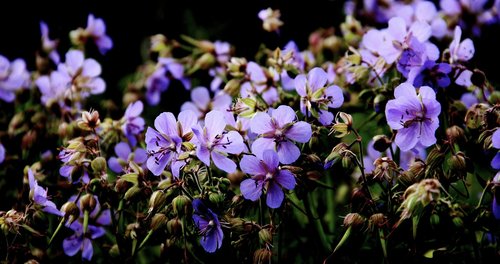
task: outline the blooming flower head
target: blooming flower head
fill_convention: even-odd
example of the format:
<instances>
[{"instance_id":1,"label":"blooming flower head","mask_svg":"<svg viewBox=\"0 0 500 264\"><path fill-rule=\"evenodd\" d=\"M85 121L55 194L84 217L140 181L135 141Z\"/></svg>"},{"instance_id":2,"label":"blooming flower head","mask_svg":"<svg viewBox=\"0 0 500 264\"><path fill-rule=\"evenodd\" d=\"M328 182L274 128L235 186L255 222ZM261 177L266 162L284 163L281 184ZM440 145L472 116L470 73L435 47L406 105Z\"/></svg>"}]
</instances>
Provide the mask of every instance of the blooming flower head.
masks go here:
<instances>
[{"instance_id":1,"label":"blooming flower head","mask_svg":"<svg viewBox=\"0 0 500 264\"><path fill-rule=\"evenodd\" d=\"M41 23L40 21L41 38L42 44L42 49L55 64L58 64L60 61L60 57L57 51L57 47L60 41L56 40L51 40L49 37L49 29L46 23L42 21Z\"/></svg>"},{"instance_id":2,"label":"blooming flower head","mask_svg":"<svg viewBox=\"0 0 500 264\"><path fill-rule=\"evenodd\" d=\"M252 175L252 179L247 179L241 182L240 188L241 192L245 198L254 201L258 200L262 194L264 188L267 192L266 203L270 208L276 208L280 207L284 198L284 194L282 188L289 190L293 190L296 183L294 176L290 171L279 168L278 154L273 150L266 150L262 153L264 159L260 159L254 156L249 155L245 155L240 162L240 167L244 173Z\"/></svg>"},{"instance_id":3,"label":"blooming flower head","mask_svg":"<svg viewBox=\"0 0 500 264\"><path fill-rule=\"evenodd\" d=\"M280 15L281 15L279 10L274 10L270 8L269 8L262 10L258 13L258 17L263 21L263 29L269 32L278 31L279 31L279 27L283 25L283 23L280 19Z\"/></svg>"},{"instance_id":4,"label":"blooming flower head","mask_svg":"<svg viewBox=\"0 0 500 264\"><path fill-rule=\"evenodd\" d=\"M344 100L342 89L335 85L327 86L328 77L326 73L323 69L317 67L309 71L308 75L300 74L295 79L295 86L297 93L301 96L300 107L302 113L308 116L312 115L317 118L324 125L329 125L333 120L333 114L328 111L328 108L338 108L343 104Z\"/></svg>"},{"instance_id":5,"label":"blooming flower head","mask_svg":"<svg viewBox=\"0 0 500 264\"><path fill-rule=\"evenodd\" d=\"M293 109L288 106L283 105L272 111L271 115L261 112L257 113L251 120L250 125L252 132L262 136L255 140L252 145L252 151L258 158L263 159L263 152L267 149L269 149L277 151L280 163L287 164L292 163L298 159L300 155L300 149L291 141L296 141L302 143L308 142L312 134L311 125L303 121L296 121L296 115Z\"/></svg>"},{"instance_id":6,"label":"blooming flower head","mask_svg":"<svg viewBox=\"0 0 500 264\"><path fill-rule=\"evenodd\" d=\"M72 222L68 227L74 231L75 233L69 237L63 240L63 249L66 255L70 256L74 256L80 251L82 251L82 258L88 261L92 260L93 252L92 240L104 236L106 232L103 226L111 225L111 213L109 209L101 210L100 204L98 200L97 196L93 196L96 202L96 206L89 215L89 222L87 232L84 234L83 217L83 212L80 213L80 218L76 221ZM74 196L69 199L74 202L76 200L76 196ZM80 203L76 203L81 211Z\"/></svg>"},{"instance_id":7,"label":"blooming flower head","mask_svg":"<svg viewBox=\"0 0 500 264\"><path fill-rule=\"evenodd\" d=\"M448 75L451 73L452 69L450 65L446 63L437 63L433 61L429 60L424 63L422 67L418 68L414 68L410 70L408 78L408 82L416 87L424 86L428 86L436 88L439 87L444 88L450 85L451 81Z\"/></svg>"},{"instance_id":8,"label":"blooming flower head","mask_svg":"<svg viewBox=\"0 0 500 264\"><path fill-rule=\"evenodd\" d=\"M200 239L200 243L206 252L213 253L222 246L222 242L224 235L221 228L221 225L217 216L212 210L205 206L201 199L194 199L192 203L194 211L193 220L197 227L200 231L201 238Z\"/></svg>"},{"instance_id":9,"label":"blooming flower head","mask_svg":"<svg viewBox=\"0 0 500 264\"><path fill-rule=\"evenodd\" d=\"M116 145L114 149L117 157L112 157L108 160L109 168L116 173L129 172L129 163L133 161L137 165L145 168L146 162L148 158L147 154L145 150L141 148L136 148L133 153L128 143L121 142Z\"/></svg>"},{"instance_id":10,"label":"blooming flower head","mask_svg":"<svg viewBox=\"0 0 500 264\"><path fill-rule=\"evenodd\" d=\"M492 146L496 149L500 149L500 129L498 129L493 133L492 138ZM495 169L500 169L500 152L497 151L496 155L494 157L491 162L491 166Z\"/></svg>"},{"instance_id":11,"label":"blooming flower head","mask_svg":"<svg viewBox=\"0 0 500 264\"><path fill-rule=\"evenodd\" d=\"M279 100L279 96L276 87L275 83L279 78L279 74L274 74L260 67L257 63L253 62L249 62L246 66L246 81L242 83L241 87L240 92L242 98L261 96L264 101L269 105L273 104Z\"/></svg>"},{"instance_id":12,"label":"blooming flower head","mask_svg":"<svg viewBox=\"0 0 500 264\"><path fill-rule=\"evenodd\" d=\"M30 197L34 202L34 203L39 205L43 207L42 211L49 213L60 216L63 216L62 212L58 210L56 206L52 201L48 200L47 194L48 190L41 187L36 180L33 171L30 169L28 169L28 177L30 189Z\"/></svg>"},{"instance_id":13,"label":"blooming flower head","mask_svg":"<svg viewBox=\"0 0 500 264\"><path fill-rule=\"evenodd\" d=\"M149 126L146 132L146 140L148 156L147 167L154 175L159 176L167 166L170 166L173 175L178 177L180 168L184 165L184 162L176 160L181 151L182 142L190 141L193 137L192 128L196 123L197 119L194 113L189 110L179 112L178 121L176 120L174 115L169 112L160 114L155 120L155 126L156 130L150 127Z\"/></svg>"},{"instance_id":14,"label":"blooming flower head","mask_svg":"<svg viewBox=\"0 0 500 264\"><path fill-rule=\"evenodd\" d=\"M71 50L66 53L65 62L58 65L58 72L66 76L70 81L71 90L74 96L76 94L83 98L87 97L91 94L100 94L104 92L106 87L104 80L99 77L101 73L101 67L99 63L93 59L85 59L82 51L78 50Z\"/></svg>"},{"instance_id":15,"label":"blooming flower head","mask_svg":"<svg viewBox=\"0 0 500 264\"><path fill-rule=\"evenodd\" d=\"M234 154L239 154L247 148L244 144L242 136L236 131L225 131L226 121L222 112L216 110L212 110L205 116L203 129L198 125L192 128L197 139L196 146L197 147L196 152L197 156L205 165L210 166L212 160L218 168L228 173L233 173L236 169L236 163L227 157L227 153Z\"/></svg>"},{"instance_id":16,"label":"blooming flower head","mask_svg":"<svg viewBox=\"0 0 500 264\"><path fill-rule=\"evenodd\" d=\"M184 76L184 66L172 58L159 58L158 62L154 71L146 80L145 87L146 85L146 96L147 102L151 105L157 105L160 101L162 92L166 91L170 84L172 79L180 80L186 89L190 89L190 83L188 79Z\"/></svg>"},{"instance_id":17,"label":"blooming flower head","mask_svg":"<svg viewBox=\"0 0 500 264\"><path fill-rule=\"evenodd\" d=\"M436 99L436 94L433 89L427 86L422 86L418 91L410 84L404 83L397 86L394 92L395 98L387 103L385 112L388 124L391 128L398 131L395 140L396 145L403 151L407 151L420 144L426 147L430 146L436 142L435 132L439 125L439 121L438 116L441 111L441 106Z\"/></svg>"},{"instance_id":18,"label":"blooming flower head","mask_svg":"<svg viewBox=\"0 0 500 264\"><path fill-rule=\"evenodd\" d=\"M71 80L68 76L57 71L52 71L49 76L40 76L35 82L41 93L41 102L45 104L49 108L53 103L57 103L62 108L70 108L71 106L66 105L67 99L71 99Z\"/></svg>"},{"instance_id":19,"label":"blooming flower head","mask_svg":"<svg viewBox=\"0 0 500 264\"><path fill-rule=\"evenodd\" d=\"M212 99L208 90L208 89L204 87L195 87L191 92L191 102L185 102L181 107L181 111L190 110L194 112L199 119L202 119L209 111L214 110L225 111L230 108L232 101L231 96L230 96L222 91L218 92Z\"/></svg>"},{"instance_id":20,"label":"blooming flower head","mask_svg":"<svg viewBox=\"0 0 500 264\"><path fill-rule=\"evenodd\" d=\"M104 22L101 18L95 18L93 14L89 14L87 21L87 26L85 29L79 28L70 32L70 36L72 43L79 46L83 46L89 38L93 39L100 53L103 54L107 53L113 46L113 43L111 39L106 33L106 26Z\"/></svg>"},{"instance_id":21,"label":"blooming flower head","mask_svg":"<svg viewBox=\"0 0 500 264\"><path fill-rule=\"evenodd\" d=\"M470 60L474 56L475 50L472 40L468 38L460 42L462 33L461 27L457 26L456 25L454 33L454 37L449 47L450 55L450 63L465 62Z\"/></svg>"},{"instance_id":22,"label":"blooming flower head","mask_svg":"<svg viewBox=\"0 0 500 264\"><path fill-rule=\"evenodd\" d=\"M29 86L29 74L26 68L26 63L21 59L17 59L11 62L4 56L0 55L0 99L6 102L10 102L14 101L16 91Z\"/></svg>"},{"instance_id":23,"label":"blooming flower head","mask_svg":"<svg viewBox=\"0 0 500 264\"><path fill-rule=\"evenodd\" d=\"M143 110L143 103L140 101L136 101L136 102L129 104L122 119L122 123L121 127L123 132L129 141L132 146L135 146L137 142L136 136L140 134L144 129L145 120L140 116Z\"/></svg>"}]
</instances>

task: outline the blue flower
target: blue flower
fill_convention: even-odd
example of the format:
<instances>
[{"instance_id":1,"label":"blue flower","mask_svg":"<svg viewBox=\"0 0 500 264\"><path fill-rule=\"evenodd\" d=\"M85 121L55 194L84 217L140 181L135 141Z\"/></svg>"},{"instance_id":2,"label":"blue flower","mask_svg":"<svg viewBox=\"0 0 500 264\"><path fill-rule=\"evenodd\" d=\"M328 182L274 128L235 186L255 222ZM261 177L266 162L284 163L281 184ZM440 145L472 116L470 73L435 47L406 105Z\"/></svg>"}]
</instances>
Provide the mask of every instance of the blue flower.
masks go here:
<instances>
[{"instance_id":1,"label":"blue flower","mask_svg":"<svg viewBox=\"0 0 500 264\"><path fill-rule=\"evenodd\" d=\"M221 247L223 238L224 236L221 227L221 225L216 214L212 212L209 208L205 206L203 202L199 199L194 199L193 202L194 213L193 216L193 220L200 231L201 236L200 243L206 252L212 253Z\"/></svg>"}]
</instances>

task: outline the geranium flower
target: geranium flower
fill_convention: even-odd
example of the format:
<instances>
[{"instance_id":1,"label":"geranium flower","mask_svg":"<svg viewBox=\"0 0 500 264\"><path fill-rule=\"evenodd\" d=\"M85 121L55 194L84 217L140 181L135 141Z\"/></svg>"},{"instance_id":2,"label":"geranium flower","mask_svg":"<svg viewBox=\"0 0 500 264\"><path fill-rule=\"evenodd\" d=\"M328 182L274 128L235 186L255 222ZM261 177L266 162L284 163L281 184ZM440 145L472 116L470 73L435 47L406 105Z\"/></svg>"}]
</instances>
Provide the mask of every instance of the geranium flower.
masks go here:
<instances>
[{"instance_id":1,"label":"geranium flower","mask_svg":"<svg viewBox=\"0 0 500 264\"><path fill-rule=\"evenodd\" d=\"M201 199L194 199L192 204L194 209L193 220L199 230L202 236L200 239L200 243L206 252L213 253L222 246L222 242L224 235L221 228L221 225L217 216L214 212L204 205Z\"/></svg>"},{"instance_id":2,"label":"geranium flower","mask_svg":"<svg viewBox=\"0 0 500 264\"><path fill-rule=\"evenodd\" d=\"M33 201L34 203L39 205L43 207L42 211L49 213L59 216L63 216L63 214L52 201L48 200L47 194L48 190L41 187L35 179L33 171L30 169L28 169L28 177L30 189L30 197Z\"/></svg>"},{"instance_id":3,"label":"geranium flower","mask_svg":"<svg viewBox=\"0 0 500 264\"><path fill-rule=\"evenodd\" d=\"M116 173L128 172L129 168L129 163L132 161L141 167L145 168L146 162L148 158L147 154L145 150L141 148L136 148L133 153L128 143L121 142L116 145L114 149L117 157L112 157L108 160L109 168Z\"/></svg>"},{"instance_id":4,"label":"geranium flower","mask_svg":"<svg viewBox=\"0 0 500 264\"><path fill-rule=\"evenodd\" d=\"M122 125L121 127L123 132L129 141L132 146L135 146L137 142L136 136L140 134L144 129L145 121L140 115L143 110L143 103L140 101L136 101L136 102L129 104L122 119Z\"/></svg>"}]
</instances>

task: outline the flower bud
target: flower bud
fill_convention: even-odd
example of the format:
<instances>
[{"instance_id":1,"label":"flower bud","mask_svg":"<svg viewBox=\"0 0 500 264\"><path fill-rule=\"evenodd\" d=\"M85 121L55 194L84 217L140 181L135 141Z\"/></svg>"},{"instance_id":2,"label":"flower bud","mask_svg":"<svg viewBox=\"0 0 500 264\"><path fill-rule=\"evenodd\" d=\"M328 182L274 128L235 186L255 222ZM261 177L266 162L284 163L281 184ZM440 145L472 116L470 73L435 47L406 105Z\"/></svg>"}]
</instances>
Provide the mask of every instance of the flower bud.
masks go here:
<instances>
[{"instance_id":1,"label":"flower bud","mask_svg":"<svg viewBox=\"0 0 500 264\"><path fill-rule=\"evenodd\" d=\"M488 102L492 105L495 105L500 104L500 91L493 91L488 98Z\"/></svg>"},{"instance_id":2,"label":"flower bud","mask_svg":"<svg viewBox=\"0 0 500 264\"><path fill-rule=\"evenodd\" d=\"M209 201L213 204L217 206L220 206L224 201L224 196L223 194L215 193L210 193L209 196Z\"/></svg>"},{"instance_id":3,"label":"flower bud","mask_svg":"<svg viewBox=\"0 0 500 264\"><path fill-rule=\"evenodd\" d=\"M468 128L473 129L477 129L484 125L485 123L485 118L487 108L488 110L488 105L481 103L477 104L475 104L469 108L466 114L465 119L465 123Z\"/></svg>"},{"instance_id":4,"label":"flower bud","mask_svg":"<svg viewBox=\"0 0 500 264\"><path fill-rule=\"evenodd\" d=\"M78 121L78 127L82 129L83 130L93 130L99 126L100 124L99 114L98 111L91 110L90 112L86 111L82 112L82 116L80 121Z\"/></svg>"},{"instance_id":5,"label":"flower bud","mask_svg":"<svg viewBox=\"0 0 500 264\"><path fill-rule=\"evenodd\" d=\"M119 178L121 179L117 179L115 185L115 191L121 194L121 193L125 193L128 190L129 184L126 180Z\"/></svg>"},{"instance_id":6,"label":"flower bud","mask_svg":"<svg viewBox=\"0 0 500 264\"><path fill-rule=\"evenodd\" d=\"M80 211L76 204L73 202L67 202L61 206L61 211L64 215L64 218L67 219L68 223L71 224L76 220L78 219L80 215Z\"/></svg>"},{"instance_id":7,"label":"flower bud","mask_svg":"<svg viewBox=\"0 0 500 264\"><path fill-rule=\"evenodd\" d=\"M92 168L95 173L98 172L106 172L107 168L107 163L105 158L103 157L98 157L93 160L92 159L91 166Z\"/></svg>"},{"instance_id":8,"label":"flower bud","mask_svg":"<svg viewBox=\"0 0 500 264\"><path fill-rule=\"evenodd\" d=\"M271 233L268 229L261 229L258 234L261 241L264 243L268 244L272 244L273 238L272 234Z\"/></svg>"},{"instance_id":9,"label":"flower bud","mask_svg":"<svg viewBox=\"0 0 500 264\"><path fill-rule=\"evenodd\" d=\"M385 135L377 135L373 137L373 143L374 141L373 148L379 152L384 152L391 146L392 142L389 137L388 137Z\"/></svg>"},{"instance_id":10,"label":"flower bud","mask_svg":"<svg viewBox=\"0 0 500 264\"><path fill-rule=\"evenodd\" d=\"M92 212L95 209L97 202L94 196L94 195L87 193L80 198L80 208L84 211Z\"/></svg>"},{"instance_id":11,"label":"flower bud","mask_svg":"<svg viewBox=\"0 0 500 264\"><path fill-rule=\"evenodd\" d=\"M382 113L385 109L385 105L386 105L388 101L386 96L382 94L377 94L375 97L373 102L374 106L375 112L380 113Z\"/></svg>"},{"instance_id":12,"label":"flower bud","mask_svg":"<svg viewBox=\"0 0 500 264\"><path fill-rule=\"evenodd\" d=\"M100 190L102 186L101 179L95 178L90 181L88 186L92 193L96 193Z\"/></svg>"},{"instance_id":13,"label":"flower bud","mask_svg":"<svg viewBox=\"0 0 500 264\"><path fill-rule=\"evenodd\" d=\"M170 186L171 186L172 182L171 184L171 179L169 178L163 180L158 183L157 189L161 190L165 190L166 189Z\"/></svg>"},{"instance_id":14,"label":"flower bud","mask_svg":"<svg viewBox=\"0 0 500 264\"><path fill-rule=\"evenodd\" d=\"M110 248L109 253L109 255L113 258L117 258L121 255L120 254L119 248L117 244L115 244Z\"/></svg>"},{"instance_id":15,"label":"flower bud","mask_svg":"<svg viewBox=\"0 0 500 264\"><path fill-rule=\"evenodd\" d=\"M356 228L361 227L364 223L366 219L358 213L350 213L346 215L344 219L344 223L343 223L345 227L351 227Z\"/></svg>"},{"instance_id":16,"label":"flower bud","mask_svg":"<svg viewBox=\"0 0 500 264\"><path fill-rule=\"evenodd\" d=\"M387 224L387 218L384 214L380 213L376 213L376 214L371 215L369 219L369 222L372 228L375 227L381 228L382 227Z\"/></svg>"},{"instance_id":17,"label":"flower bud","mask_svg":"<svg viewBox=\"0 0 500 264\"><path fill-rule=\"evenodd\" d=\"M191 204L191 200L185 195L180 195L176 197L175 197L172 202L173 209L174 215L175 213L178 217L182 217L186 215L190 215L192 209Z\"/></svg>"},{"instance_id":18,"label":"flower bud","mask_svg":"<svg viewBox=\"0 0 500 264\"><path fill-rule=\"evenodd\" d=\"M231 227L231 230L237 233L240 233L244 231L245 225L245 220L241 218L229 218L228 221Z\"/></svg>"},{"instance_id":19,"label":"flower bud","mask_svg":"<svg viewBox=\"0 0 500 264\"><path fill-rule=\"evenodd\" d=\"M172 219L167 222L167 231L174 236L178 237L182 235L182 222L177 217Z\"/></svg>"},{"instance_id":20,"label":"flower bud","mask_svg":"<svg viewBox=\"0 0 500 264\"><path fill-rule=\"evenodd\" d=\"M220 190L223 192L226 192L231 184L231 180L227 178L220 178L219 185L218 185ZM228 176L229 178L229 175Z\"/></svg>"},{"instance_id":21,"label":"flower bud","mask_svg":"<svg viewBox=\"0 0 500 264\"><path fill-rule=\"evenodd\" d=\"M165 193L162 191L156 190L158 191L153 192L149 200L149 207L148 212L151 212L157 210L162 207L164 206L166 199L167 198Z\"/></svg>"},{"instance_id":22,"label":"flower bud","mask_svg":"<svg viewBox=\"0 0 500 264\"><path fill-rule=\"evenodd\" d=\"M150 228L155 231L165 226L168 220L167 216L166 215L161 213L158 213L154 215L151 221Z\"/></svg>"},{"instance_id":23,"label":"flower bud","mask_svg":"<svg viewBox=\"0 0 500 264\"><path fill-rule=\"evenodd\" d=\"M124 196L124 199L129 201L136 198L137 197L141 194L141 188L137 186L133 186L127 190Z\"/></svg>"},{"instance_id":24,"label":"flower bud","mask_svg":"<svg viewBox=\"0 0 500 264\"><path fill-rule=\"evenodd\" d=\"M446 129L446 134L449 141L453 143L458 142L463 142L465 141L465 137L464 130L461 128L455 125Z\"/></svg>"},{"instance_id":25,"label":"flower bud","mask_svg":"<svg viewBox=\"0 0 500 264\"><path fill-rule=\"evenodd\" d=\"M464 223L461 217L457 216L456 216L452 218L452 221L455 227L460 229L461 228L464 226Z\"/></svg>"},{"instance_id":26,"label":"flower bud","mask_svg":"<svg viewBox=\"0 0 500 264\"><path fill-rule=\"evenodd\" d=\"M238 186L239 186L242 181L243 181L244 177L245 174L242 172L238 170L233 173L228 174L227 179L228 180L229 180L231 185Z\"/></svg>"},{"instance_id":27,"label":"flower bud","mask_svg":"<svg viewBox=\"0 0 500 264\"><path fill-rule=\"evenodd\" d=\"M467 166L466 162L466 158L464 154L465 153L459 152L456 154L452 155L448 161L448 165L450 166L450 170L457 172L458 171L463 171L465 174L466 172Z\"/></svg>"},{"instance_id":28,"label":"flower bud","mask_svg":"<svg viewBox=\"0 0 500 264\"><path fill-rule=\"evenodd\" d=\"M434 213L433 213L430 218L430 223L433 228L437 228L439 226L440 222L440 218L438 214Z\"/></svg>"},{"instance_id":29,"label":"flower bud","mask_svg":"<svg viewBox=\"0 0 500 264\"><path fill-rule=\"evenodd\" d=\"M214 65L216 61L214 55L210 53L204 53L202 56L197 59L194 65L189 72L192 73L199 69L205 70L209 68Z\"/></svg>"},{"instance_id":30,"label":"flower bud","mask_svg":"<svg viewBox=\"0 0 500 264\"><path fill-rule=\"evenodd\" d=\"M272 256L272 252L270 250L266 249L259 249L254 252L253 264L269 263L270 260Z\"/></svg>"}]
</instances>

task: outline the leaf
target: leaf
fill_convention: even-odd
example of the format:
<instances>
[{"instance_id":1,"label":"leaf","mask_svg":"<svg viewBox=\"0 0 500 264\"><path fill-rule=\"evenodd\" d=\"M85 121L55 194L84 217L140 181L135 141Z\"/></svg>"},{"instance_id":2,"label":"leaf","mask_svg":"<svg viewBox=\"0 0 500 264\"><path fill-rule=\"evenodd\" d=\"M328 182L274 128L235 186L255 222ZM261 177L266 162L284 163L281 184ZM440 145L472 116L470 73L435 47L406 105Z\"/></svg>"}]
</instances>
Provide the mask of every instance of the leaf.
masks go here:
<instances>
[{"instance_id":1,"label":"leaf","mask_svg":"<svg viewBox=\"0 0 500 264\"><path fill-rule=\"evenodd\" d=\"M25 224L22 224L21 226L28 231L38 236L44 236L41 233L35 230L31 227Z\"/></svg>"}]
</instances>

